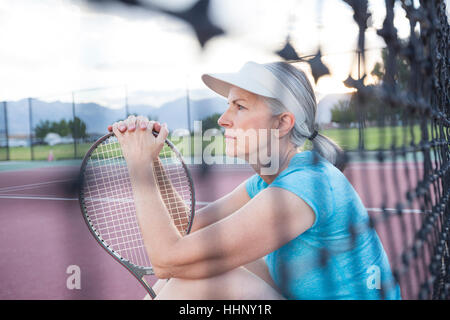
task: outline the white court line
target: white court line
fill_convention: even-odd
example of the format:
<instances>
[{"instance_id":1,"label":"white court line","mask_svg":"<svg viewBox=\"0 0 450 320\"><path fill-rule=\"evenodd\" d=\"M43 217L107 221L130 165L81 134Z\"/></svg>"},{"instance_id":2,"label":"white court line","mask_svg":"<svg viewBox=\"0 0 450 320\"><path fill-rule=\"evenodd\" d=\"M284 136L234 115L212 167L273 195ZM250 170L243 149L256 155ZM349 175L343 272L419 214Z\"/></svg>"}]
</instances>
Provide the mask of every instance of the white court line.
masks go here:
<instances>
[{"instance_id":1,"label":"white court line","mask_svg":"<svg viewBox=\"0 0 450 320\"><path fill-rule=\"evenodd\" d=\"M62 201L77 201L80 199L76 198L52 197L45 196L25 195L0 195L0 199L10 199L31 200L41 200ZM208 202L196 201L196 205L206 205L212 202ZM119 199L112 199L110 200L105 200L108 201L116 201ZM94 201L100 201L105 199L94 199ZM132 202L132 200L126 200L126 202Z\"/></svg>"},{"instance_id":2,"label":"white court line","mask_svg":"<svg viewBox=\"0 0 450 320\"><path fill-rule=\"evenodd\" d=\"M0 175L6 175L12 173L22 172L29 171L34 171L34 172L43 170L50 171L60 171L75 170L79 170L79 165L59 165L55 166L45 166L41 167L21 168L15 168L4 170L1 167ZM5 166L11 164L9 163L8 163L1 164ZM1 163L3 161L0 161L0 165Z\"/></svg>"},{"instance_id":3,"label":"white court line","mask_svg":"<svg viewBox=\"0 0 450 320\"><path fill-rule=\"evenodd\" d=\"M427 210L424 212L418 209L402 209L402 213L431 213L431 211L429 210ZM381 213L383 212L383 209L379 208L366 208L367 211ZM397 209L393 208L387 208L384 210L389 211L397 212Z\"/></svg>"},{"instance_id":4,"label":"white court line","mask_svg":"<svg viewBox=\"0 0 450 320\"><path fill-rule=\"evenodd\" d=\"M31 184L20 185L4 187L0 188L0 192L6 192L22 190L29 189L36 187L37 187L48 184L55 183L65 182L72 181L76 181L76 179L66 179L62 180L56 180L44 182L35 183Z\"/></svg>"},{"instance_id":5,"label":"white court line","mask_svg":"<svg viewBox=\"0 0 450 320\"><path fill-rule=\"evenodd\" d=\"M78 198L63 198L39 196L28 195L24 196L20 195L0 195L0 199L9 199L32 200L40 200L63 201L78 201ZM401 213L423 213L423 211L416 209L403 209ZM384 210L380 208L366 208L367 211L380 213ZM196 205L207 205L211 203L211 202L200 201L196 201ZM397 209L393 208L386 208L385 211L397 211ZM106 200L109 201L116 201L119 199ZM93 199L99 201L101 199ZM126 201L132 201L131 199Z\"/></svg>"},{"instance_id":6,"label":"white court line","mask_svg":"<svg viewBox=\"0 0 450 320\"><path fill-rule=\"evenodd\" d=\"M11 199L30 200L44 200L63 201L73 201L77 200L78 202L78 198L60 198L52 197L32 196L24 196L6 195L0 195L0 199Z\"/></svg>"}]
</instances>

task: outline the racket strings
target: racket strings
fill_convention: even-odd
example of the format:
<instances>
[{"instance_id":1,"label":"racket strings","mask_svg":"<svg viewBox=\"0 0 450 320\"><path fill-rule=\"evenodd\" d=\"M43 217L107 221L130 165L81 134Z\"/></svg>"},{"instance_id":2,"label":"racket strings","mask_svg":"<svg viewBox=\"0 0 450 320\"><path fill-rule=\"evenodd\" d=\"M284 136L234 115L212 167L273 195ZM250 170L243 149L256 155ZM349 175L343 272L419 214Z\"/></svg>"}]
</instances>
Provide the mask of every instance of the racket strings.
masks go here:
<instances>
[{"instance_id":1,"label":"racket strings","mask_svg":"<svg viewBox=\"0 0 450 320\"><path fill-rule=\"evenodd\" d=\"M191 216L192 192L189 180L187 178L186 172L180 159L176 157L173 151L169 146L165 145L159 155L159 160L154 162L154 167L153 167L156 180L161 197L171 218L181 235L185 235L187 233Z\"/></svg>"},{"instance_id":2,"label":"racket strings","mask_svg":"<svg viewBox=\"0 0 450 320\"><path fill-rule=\"evenodd\" d=\"M190 208L185 203L189 203L191 194L190 187L183 175L185 171L181 169L181 166L175 166L158 161L155 162L154 171L159 190L165 205L175 225L182 235L186 234L189 221Z\"/></svg>"},{"instance_id":3,"label":"racket strings","mask_svg":"<svg viewBox=\"0 0 450 320\"><path fill-rule=\"evenodd\" d=\"M150 267L151 265L145 247L139 225L137 220L131 183L126 162L123 157L120 145L115 137L110 137L96 147L88 160L84 173L84 202L90 223L97 235L110 249L123 258L138 266ZM183 236L186 233L190 222L193 197L190 183L182 163L171 148L165 145L159 156L159 161L155 162L154 171L161 197L174 224Z\"/></svg>"},{"instance_id":4,"label":"racket strings","mask_svg":"<svg viewBox=\"0 0 450 320\"><path fill-rule=\"evenodd\" d=\"M91 220L98 234L105 243L114 251L124 258L138 265L146 266L150 265L144 246L135 214L135 210L131 186L125 161L122 156L120 146L115 138L112 138L99 145L92 155L86 170L87 185L88 191L94 191L85 195L87 209Z\"/></svg>"}]
</instances>

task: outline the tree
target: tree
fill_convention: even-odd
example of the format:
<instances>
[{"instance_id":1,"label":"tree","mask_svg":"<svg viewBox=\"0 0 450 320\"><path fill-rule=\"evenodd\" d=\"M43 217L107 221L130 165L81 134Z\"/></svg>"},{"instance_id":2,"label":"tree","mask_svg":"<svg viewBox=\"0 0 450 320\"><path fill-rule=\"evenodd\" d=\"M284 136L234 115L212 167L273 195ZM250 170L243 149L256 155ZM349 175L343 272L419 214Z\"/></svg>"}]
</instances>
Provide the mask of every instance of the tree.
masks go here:
<instances>
[{"instance_id":1,"label":"tree","mask_svg":"<svg viewBox=\"0 0 450 320\"><path fill-rule=\"evenodd\" d=\"M373 125L377 126L380 125L379 121L382 120L386 122L382 125L389 125L388 121L399 121L404 110L397 108L392 108L384 102L374 95L370 95L360 96L356 94L353 94L349 101L338 101L331 110L332 117L331 121L339 123L345 127L347 127L352 123L363 121L365 127ZM372 89L377 90L376 85Z\"/></svg>"},{"instance_id":2,"label":"tree","mask_svg":"<svg viewBox=\"0 0 450 320\"><path fill-rule=\"evenodd\" d=\"M399 87L400 90L404 90L408 88L408 84L411 72L410 64L408 60L404 56L400 55L396 55L395 60L395 65L396 71L394 77L395 84ZM371 74L376 80L379 85L385 77L386 71L385 66L387 65L388 57L388 53L387 48L383 48L381 54L382 62L377 62L372 69Z\"/></svg>"},{"instance_id":3,"label":"tree","mask_svg":"<svg viewBox=\"0 0 450 320\"><path fill-rule=\"evenodd\" d=\"M207 117L202 120L202 128L203 132L204 132L209 129L215 128L220 130L221 127L219 126L218 121L221 115L220 113L216 113Z\"/></svg>"},{"instance_id":4,"label":"tree","mask_svg":"<svg viewBox=\"0 0 450 320\"><path fill-rule=\"evenodd\" d=\"M69 124L65 119L60 120L62 121L56 122L52 122L51 128L51 132L55 132L59 134L61 136L66 136L70 134L71 133L70 129Z\"/></svg>"},{"instance_id":5,"label":"tree","mask_svg":"<svg viewBox=\"0 0 450 320\"><path fill-rule=\"evenodd\" d=\"M331 110L332 118L331 120L334 122L339 123L345 126L348 126L351 122L355 122L356 120L355 104L350 101L344 100L339 100L333 107Z\"/></svg>"},{"instance_id":6,"label":"tree","mask_svg":"<svg viewBox=\"0 0 450 320\"><path fill-rule=\"evenodd\" d=\"M69 125L69 123L64 119L63 119L59 121L60 122L54 121L50 122L49 120L41 120L35 127L35 134L37 138L39 138L44 139L47 134L51 132L56 133L61 136L66 136L70 134L71 132Z\"/></svg>"},{"instance_id":7,"label":"tree","mask_svg":"<svg viewBox=\"0 0 450 320\"><path fill-rule=\"evenodd\" d=\"M75 116L74 120L70 120L68 124L70 129L70 133L71 133L73 138L76 139L85 138L87 137L86 130L86 125L80 118L76 117Z\"/></svg>"},{"instance_id":8,"label":"tree","mask_svg":"<svg viewBox=\"0 0 450 320\"><path fill-rule=\"evenodd\" d=\"M391 108L381 101L374 95L365 95L362 101L357 95L352 95L350 102L340 101L335 105L331 111L332 115L332 121L348 126L352 122L358 122L361 113L365 122L376 124L382 114L384 119L390 119L396 121L401 120L402 110L397 108ZM395 69L394 81L399 91L407 90L411 71L408 60L400 55L395 56ZM375 64L370 74L375 78L376 82L372 89L377 89L381 84L385 77L386 71L385 67L388 61L388 53L387 48L383 48L381 53L382 61Z\"/></svg>"},{"instance_id":9,"label":"tree","mask_svg":"<svg viewBox=\"0 0 450 320\"><path fill-rule=\"evenodd\" d=\"M50 132L51 132L51 127L52 125L49 120L44 120L46 121L41 120L35 127L35 133L36 137L40 139L44 139L46 135Z\"/></svg>"}]
</instances>

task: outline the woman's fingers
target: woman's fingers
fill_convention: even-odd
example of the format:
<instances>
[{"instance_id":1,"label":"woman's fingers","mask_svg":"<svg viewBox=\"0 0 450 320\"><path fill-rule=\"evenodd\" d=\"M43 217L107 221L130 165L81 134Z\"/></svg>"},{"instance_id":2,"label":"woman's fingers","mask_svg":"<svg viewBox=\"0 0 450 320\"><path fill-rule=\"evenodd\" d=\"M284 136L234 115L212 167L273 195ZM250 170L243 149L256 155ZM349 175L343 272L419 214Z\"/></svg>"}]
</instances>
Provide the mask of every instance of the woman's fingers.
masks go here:
<instances>
[{"instance_id":1,"label":"woman's fingers","mask_svg":"<svg viewBox=\"0 0 450 320\"><path fill-rule=\"evenodd\" d=\"M122 133L124 133L127 129L126 123L123 121L119 121L118 124L118 130Z\"/></svg>"},{"instance_id":2,"label":"woman's fingers","mask_svg":"<svg viewBox=\"0 0 450 320\"><path fill-rule=\"evenodd\" d=\"M161 128L161 124L157 121L151 120L148 121L147 129L150 129L148 130L159 132ZM151 129L150 127L151 124Z\"/></svg>"},{"instance_id":3,"label":"woman's fingers","mask_svg":"<svg viewBox=\"0 0 450 320\"><path fill-rule=\"evenodd\" d=\"M136 117L134 115L130 115L125 122L127 127L126 131L127 130L131 132L135 131L136 127Z\"/></svg>"},{"instance_id":4,"label":"woman's fingers","mask_svg":"<svg viewBox=\"0 0 450 320\"><path fill-rule=\"evenodd\" d=\"M154 130L155 121L151 120L149 122L148 120L147 129L147 131L148 129L150 133L151 132Z\"/></svg>"},{"instance_id":5,"label":"woman's fingers","mask_svg":"<svg viewBox=\"0 0 450 320\"><path fill-rule=\"evenodd\" d=\"M148 129L149 125L149 121L147 117L143 116L137 116L131 115L125 120L116 122L112 125L108 125L107 130L110 132L114 132L114 125L116 125L119 132L123 133L128 130L129 131L135 131L137 127L143 130L144 130ZM159 132L161 128L161 124L160 123L156 121L151 121L153 122L152 126L152 130Z\"/></svg>"},{"instance_id":6,"label":"woman's fingers","mask_svg":"<svg viewBox=\"0 0 450 320\"><path fill-rule=\"evenodd\" d=\"M136 119L136 127L138 127L142 130L146 130L147 128L148 122L148 118L144 116L138 116Z\"/></svg>"},{"instance_id":7,"label":"woman's fingers","mask_svg":"<svg viewBox=\"0 0 450 320\"><path fill-rule=\"evenodd\" d=\"M136 117L132 115L125 120L116 122L113 124L108 126L108 131L114 133L118 138L123 136L123 135L127 130L130 132L136 131L138 129L143 130L141 131L147 130L151 133L156 132L160 133L156 137L152 133L152 137L156 138L155 142L159 144L163 144L168 135L168 130L166 124L162 125L159 122L151 120L144 116L140 116Z\"/></svg>"},{"instance_id":8,"label":"woman's fingers","mask_svg":"<svg viewBox=\"0 0 450 320\"><path fill-rule=\"evenodd\" d=\"M156 138L157 143L163 145L165 141L168 136L169 131L168 130L167 125L165 122L164 124L160 126L160 130L158 136Z\"/></svg>"},{"instance_id":9,"label":"woman's fingers","mask_svg":"<svg viewBox=\"0 0 450 320\"><path fill-rule=\"evenodd\" d=\"M119 129L119 122L115 122L111 127L111 132L113 132L118 139L121 135L121 133Z\"/></svg>"},{"instance_id":10,"label":"woman's fingers","mask_svg":"<svg viewBox=\"0 0 450 320\"><path fill-rule=\"evenodd\" d=\"M161 128L161 124L160 123L156 121L154 124L154 128L153 128L156 132L160 132Z\"/></svg>"}]
</instances>

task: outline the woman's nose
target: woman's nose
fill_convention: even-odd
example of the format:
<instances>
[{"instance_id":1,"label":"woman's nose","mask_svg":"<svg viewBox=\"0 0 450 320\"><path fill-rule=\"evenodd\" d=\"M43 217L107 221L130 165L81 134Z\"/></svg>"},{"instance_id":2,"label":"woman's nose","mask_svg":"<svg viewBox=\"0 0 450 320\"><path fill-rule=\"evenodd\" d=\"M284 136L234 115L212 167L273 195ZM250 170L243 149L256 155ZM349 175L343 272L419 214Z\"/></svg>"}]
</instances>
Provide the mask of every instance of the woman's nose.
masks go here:
<instances>
[{"instance_id":1,"label":"woman's nose","mask_svg":"<svg viewBox=\"0 0 450 320\"><path fill-rule=\"evenodd\" d=\"M228 114L228 111L226 111L219 117L218 122L219 126L226 128L230 128L232 126L232 122Z\"/></svg>"}]
</instances>

